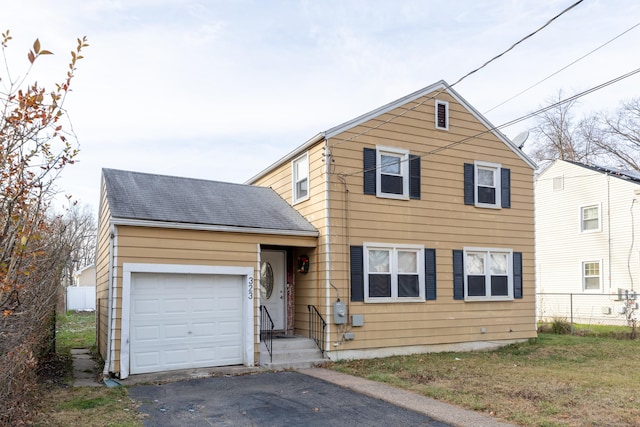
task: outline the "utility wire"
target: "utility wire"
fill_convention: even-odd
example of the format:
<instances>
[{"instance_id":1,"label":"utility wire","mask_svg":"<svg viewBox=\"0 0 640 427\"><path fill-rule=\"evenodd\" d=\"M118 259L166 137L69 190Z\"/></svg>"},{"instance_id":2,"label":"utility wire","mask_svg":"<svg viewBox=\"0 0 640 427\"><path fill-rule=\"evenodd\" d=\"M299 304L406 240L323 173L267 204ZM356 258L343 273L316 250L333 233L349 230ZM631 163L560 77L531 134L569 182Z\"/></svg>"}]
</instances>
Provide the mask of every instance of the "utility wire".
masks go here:
<instances>
[{"instance_id":1,"label":"utility wire","mask_svg":"<svg viewBox=\"0 0 640 427\"><path fill-rule=\"evenodd\" d=\"M571 5L555 16L549 20L542 26L528 35L518 41L506 50L487 61L481 66L471 71L459 79L454 83L450 86L454 86L469 76L477 72L515 48L517 46L533 36L549 25L558 18L572 9L584 1L585 0L579 0Z\"/></svg>"},{"instance_id":2,"label":"utility wire","mask_svg":"<svg viewBox=\"0 0 640 427\"><path fill-rule=\"evenodd\" d=\"M447 87L451 88L461 82L468 77L484 68L491 63L503 56L510 51L548 26L554 21L584 1L585 0L579 0L552 18L540 27L531 33L517 41L507 49L492 58L479 67L469 72L461 77L455 82ZM337 141L332 147L348 142L379 128L396 119L403 116L407 113L414 110L429 101L434 99L442 93L446 88L440 90L431 96L426 98L421 102L405 110L401 113L395 115L375 126L367 129L359 133L348 138Z\"/></svg>"},{"instance_id":3,"label":"utility wire","mask_svg":"<svg viewBox=\"0 0 640 427\"><path fill-rule=\"evenodd\" d=\"M536 116L565 103L570 102L591 93L632 76L640 72L640 68L636 69L606 82L564 99L525 115L517 118L498 126L494 126L476 134L437 148L417 156L421 158L436 154L462 144L491 132L496 131ZM374 168L358 170L354 172L346 174L340 174L345 177L357 175L362 173L378 170L381 166L377 166ZM405 162L409 160L401 160Z\"/></svg>"},{"instance_id":4,"label":"utility wire","mask_svg":"<svg viewBox=\"0 0 640 427\"><path fill-rule=\"evenodd\" d=\"M640 22L639 22L623 32L577 59L562 68L530 86L516 94L504 101L496 105L482 114L486 114L490 112L512 100L549 79L590 55L614 41L620 37L634 29L639 26L640 26Z\"/></svg>"}]
</instances>

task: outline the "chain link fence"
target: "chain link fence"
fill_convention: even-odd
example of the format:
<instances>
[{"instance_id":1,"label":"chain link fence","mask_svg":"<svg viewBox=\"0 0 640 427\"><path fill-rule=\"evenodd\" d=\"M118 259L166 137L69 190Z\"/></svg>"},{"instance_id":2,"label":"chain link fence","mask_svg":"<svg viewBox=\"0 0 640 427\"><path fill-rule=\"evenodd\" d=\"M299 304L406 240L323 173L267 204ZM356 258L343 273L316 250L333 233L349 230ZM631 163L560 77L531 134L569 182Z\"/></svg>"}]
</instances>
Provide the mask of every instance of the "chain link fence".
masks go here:
<instances>
[{"instance_id":1,"label":"chain link fence","mask_svg":"<svg viewBox=\"0 0 640 427\"><path fill-rule=\"evenodd\" d=\"M638 307L638 295L635 291L622 290L614 294L557 293L536 293L537 322L550 322L560 319L568 321L572 324L630 326L633 321L637 322L640 318L640 311Z\"/></svg>"}]
</instances>

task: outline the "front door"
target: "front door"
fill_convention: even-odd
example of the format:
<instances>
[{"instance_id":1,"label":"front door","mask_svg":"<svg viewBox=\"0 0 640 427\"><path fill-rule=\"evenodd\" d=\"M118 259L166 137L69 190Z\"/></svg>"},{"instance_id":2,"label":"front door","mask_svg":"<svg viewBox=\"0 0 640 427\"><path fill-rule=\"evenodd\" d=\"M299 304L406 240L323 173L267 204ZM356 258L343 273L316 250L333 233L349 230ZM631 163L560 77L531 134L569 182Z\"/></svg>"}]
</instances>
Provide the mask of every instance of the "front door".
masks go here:
<instances>
[{"instance_id":1,"label":"front door","mask_svg":"<svg viewBox=\"0 0 640 427\"><path fill-rule=\"evenodd\" d=\"M260 281L261 303L266 307L274 325L275 330L286 330L286 315L285 270L285 251L261 251Z\"/></svg>"}]
</instances>

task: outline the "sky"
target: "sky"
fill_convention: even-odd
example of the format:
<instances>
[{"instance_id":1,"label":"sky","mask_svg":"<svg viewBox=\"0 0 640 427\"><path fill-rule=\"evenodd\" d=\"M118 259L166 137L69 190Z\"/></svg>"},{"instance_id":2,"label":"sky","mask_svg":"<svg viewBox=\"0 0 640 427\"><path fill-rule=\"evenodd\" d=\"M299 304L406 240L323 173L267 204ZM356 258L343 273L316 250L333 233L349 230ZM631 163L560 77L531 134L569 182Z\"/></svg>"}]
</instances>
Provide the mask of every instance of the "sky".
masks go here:
<instances>
[{"instance_id":1,"label":"sky","mask_svg":"<svg viewBox=\"0 0 640 427\"><path fill-rule=\"evenodd\" d=\"M0 31L10 30L13 39L5 51L13 78L27 71L26 54L36 38L55 55L38 58L29 78L48 88L63 78L78 37L87 36L90 46L84 51L65 107L81 148L77 163L66 168L58 182L60 207L65 194L98 212L101 167L242 183L319 133L443 79L451 84L538 29L576 0L315 0L37 0L3 1L0 7ZM640 2L625 0L586 0L498 59L455 85L454 89L496 126L506 123L547 105L560 91L568 97L640 68L640 26L620 35L640 23ZM614 111L623 100L639 96L640 73L579 99L576 115ZM502 129L510 139L536 125L534 118ZM610 43L548 79L553 74L616 37ZM493 108L540 81L546 81L498 107Z\"/></svg>"}]
</instances>

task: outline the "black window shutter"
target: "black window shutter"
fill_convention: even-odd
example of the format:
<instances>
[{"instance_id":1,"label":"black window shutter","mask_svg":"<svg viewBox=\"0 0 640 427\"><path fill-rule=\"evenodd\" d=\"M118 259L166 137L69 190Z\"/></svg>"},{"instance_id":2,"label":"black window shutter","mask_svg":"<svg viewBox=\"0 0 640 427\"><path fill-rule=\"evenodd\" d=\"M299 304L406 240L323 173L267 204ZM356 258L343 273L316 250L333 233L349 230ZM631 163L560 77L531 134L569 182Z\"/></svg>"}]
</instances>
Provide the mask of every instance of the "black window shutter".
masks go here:
<instances>
[{"instance_id":1,"label":"black window shutter","mask_svg":"<svg viewBox=\"0 0 640 427\"><path fill-rule=\"evenodd\" d=\"M513 272L514 294L514 298L519 299L523 299L523 291L522 268L522 252L513 252Z\"/></svg>"},{"instance_id":2,"label":"black window shutter","mask_svg":"<svg viewBox=\"0 0 640 427\"><path fill-rule=\"evenodd\" d=\"M421 160L419 156L414 155L410 155L409 160L409 194L411 199L420 199L421 195Z\"/></svg>"},{"instance_id":3,"label":"black window shutter","mask_svg":"<svg viewBox=\"0 0 640 427\"><path fill-rule=\"evenodd\" d=\"M425 279L426 285L425 300L436 300L436 250L427 248L425 251Z\"/></svg>"},{"instance_id":4,"label":"black window shutter","mask_svg":"<svg viewBox=\"0 0 640 427\"><path fill-rule=\"evenodd\" d=\"M505 168L501 168L501 204L503 208L511 208L510 189L510 169Z\"/></svg>"},{"instance_id":5,"label":"black window shutter","mask_svg":"<svg viewBox=\"0 0 640 427\"><path fill-rule=\"evenodd\" d=\"M464 269L463 250L453 250L453 280L454 300L464 300Z\"/></svg>"},{"instance_id":6,"label":"black window shutter","mask_svg":"<svg viewBox=\"0 0 640 427\"><path fill-rule=\"evenodd\" d=\"M474 164L464 163L464 205L475 205L474 194Z\"/></svg>"},{"instance_id":7,"label":"black window shutter","mask_svg":"<svg viewBox=\"0 0 640 427\"><path fill-rule=\"evenodd\" d=\"M364 148L363 157L364 183L364 194L369 194L376 195L376 149Z\"/></svg>"},{"instance_id":8,"label":"black window shutter","mask_svg":"<svg viewBox=\"0 0 640 427\"><path fill-rule=\"evenodd\" d=\"M351 246L350 251L351 289L351 301L364 301L364 285L363 246Z\"/></svg>"}]
</instances>

